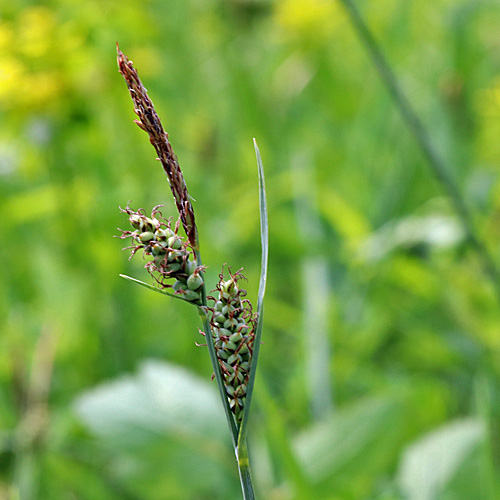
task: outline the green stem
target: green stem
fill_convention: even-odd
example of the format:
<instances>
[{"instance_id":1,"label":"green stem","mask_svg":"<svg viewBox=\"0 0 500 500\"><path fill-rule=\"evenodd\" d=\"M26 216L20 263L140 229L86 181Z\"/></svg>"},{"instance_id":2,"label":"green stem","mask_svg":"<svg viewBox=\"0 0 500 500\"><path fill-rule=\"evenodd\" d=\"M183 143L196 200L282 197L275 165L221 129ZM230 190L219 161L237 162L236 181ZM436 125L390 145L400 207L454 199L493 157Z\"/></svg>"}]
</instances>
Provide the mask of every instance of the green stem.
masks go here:
<instances>
[{"instance_id":1,"label":"green stem","mask_svg":"<svg viewBox=\"0 0 500 500\"><path fill-rule=\"evenodd\" d=\"M242 489L243 495L244 500L253 500L255 499L251 474L247 445L246 440L239 445L237 449L237 458L240 481Z\"/></svg>"},{"instance_id":2,"label":"green stem","mask_svg":"<svg viewBox=\"0 0 500 500\"><path fill-rule=\"evenodd\" d=\"M204 327L207 343L207 345L215 377L225 412L228 425L230 429L233 446L236 448L237 444L238 431L231 411L229 407L228 399L226 395L225 388L220 371L211 335L211 329L208 317L204 309L200 306L199 311L200 319Z\"/></svg>"},{"instance_id":3,"label":"green stem","mask_svg":"<svg viewBox=\"0 0 500 500\"><path fill-rule=\"evenodd\" d=\"M214 344L212 338L211 328L206 308L207 308L207 304L205 283L203 282L201 293L202 306L198 307L199 316L202 323L212 366L226 416L227 421L230 429L233 446L236 449L238 437L238 430L234 418L230 409L228 399L226 394L225 387L219 367ZM200 253L198 245L195 252L197 266L202 266L201 254Z\"/></svg>"},{"instance_id":4,"label":"green stem","mask_svg":"<svg viewBox=\"0 0 500 500\"><path fill-rule=\"evenodd\" d=\"M247 446L245 441L242 446L238 446L238 434L239 430L229 406L229 402L226 394L225 387L219 367L211 332L211 328L206 308L207 304L205 283L202 285L201 296L202 306L198 307L199 314L205 333L210 359L221 398L227 421L230 430L232 442L235 451L242 490L244 500L254 500L253 486L249 462ZM195 254L197 266L202 266L201 256L198 244L195 250Z\"/></svg>"},{"instance_id":5,"label":"green stem","mask_svg":"<svg viewBox=\"0 0 500 500\"><path fill-rule=\"evenodd\" d=\"M371 32L354 4L351 0L340 0L349 14L353 26L361 42L364 46L377 70L382 81L395 103L408 127L427 160L431 170L447 194L460 220L468 243L477 253L482 262L485 274L489 276L494 286L499 303L500 301L500 274L494 260L487 247L477 235L477 231L471 214L456 182L450 173L446 164L436 150L425 127L401 89L395 75Z\"/></svg>"}]
</instances>

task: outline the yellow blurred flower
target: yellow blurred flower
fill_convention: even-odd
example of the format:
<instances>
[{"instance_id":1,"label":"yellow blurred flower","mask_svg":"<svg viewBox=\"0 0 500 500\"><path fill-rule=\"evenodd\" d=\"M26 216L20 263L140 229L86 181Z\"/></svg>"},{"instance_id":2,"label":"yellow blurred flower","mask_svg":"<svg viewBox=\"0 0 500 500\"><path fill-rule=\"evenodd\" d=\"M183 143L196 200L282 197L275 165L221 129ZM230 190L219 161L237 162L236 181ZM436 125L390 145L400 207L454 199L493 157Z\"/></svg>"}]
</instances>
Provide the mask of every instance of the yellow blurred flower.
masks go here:
<instances>
[{"instance_id":1,"label":"yellow blurred flower","mask_svg":"<svg viewBox=\"0 0 500 500\"><path fill-rule=\"evenodd\" d=\"M329 0L283 0L276 3L275 18L277 24L282 27L284 32L289 35L307 39L320 41L330 36L338 24L339 16L341 12L336 2Z\"/></svg>"},{"instance_id":2,"label":"yellow blurred flower","mask_svg":"<svg viewBox=\"0 0 500 500\"><path fill-rule=\"evenodd\" d=\"M19 107L30 107L33 112L37 108L53 101L60 93L62 83L56 71L28 72L25 66L20 60L13 58L7 58L0 67L0 109L14 108Z\"/></svg>"},{"instance_id":3,"label":"yellow blurred flower","mask_svg":"<svg viewBox=\"0 0 500 500\"><path fill-rule=\"evenodd\" d=\"M8 102L13 96L17 92L20 82L23 81L25 74L25 67L21 61L12 57L7 56L3 60L0 66L0 107Z\"/></svg>"},{"instance_id":4,"label":"yellow blurred flower","mask_svg":"<svg viewBox=\"0 0 500 500\"><path fill-rule=\"evenodd\" d=\"M68 70L73 60L76 50L83 44L83 40L74 21L59 24L56 12L46 7L37 6L23 9L13 21L0 23L0 50L3 55L0 67L0 108L13 111L20 115L27 112L31 114L44 109L54 109L67 88L72 85L71 74Z\"/></svg>"}]
</instances>

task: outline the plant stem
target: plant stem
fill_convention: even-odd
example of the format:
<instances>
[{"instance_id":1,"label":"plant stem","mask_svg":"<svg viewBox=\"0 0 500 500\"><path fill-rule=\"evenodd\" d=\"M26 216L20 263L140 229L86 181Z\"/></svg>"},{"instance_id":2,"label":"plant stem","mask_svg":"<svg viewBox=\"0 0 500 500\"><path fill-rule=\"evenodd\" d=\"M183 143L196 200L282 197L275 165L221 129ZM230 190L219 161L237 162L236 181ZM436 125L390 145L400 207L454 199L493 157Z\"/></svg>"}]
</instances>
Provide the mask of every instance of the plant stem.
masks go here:
<instances>
[{"instance_id":1,"label":"plant stem","mask_svg":"<svg viewBox=\"0 0 500 500\"><path fill-rule=\"evenodd\" d=\"M242 490L244 500L254 500L253 486L250 468L246 441L238 446L238 437L239 431L232 413L230 409L224 383L222 378L212 337L211 327L206 310L207 302L205 284L203 284L201 294L202 306L198 308L199 313L205 334L207 345L212 366L226 416L231 435L232 443L235 451ZM198 266L202 265L201 255L197 243L195 250L196 261Z\"/></svg>"},{"instance_id":2,"label":"plant stem","mask_svg":"<svg viewBox=\"0 0 500 500\"><path fill-rule=\"evenodd\" d=\"M207 347L208 347L210 358L219 390L225 412L228 425L230 429L233 446L236 448L237 444L238 431L228 404L223 382L220 374L220 370L213 343L211 336L211 327L206 313L204 309L200 307L199 310L200 319L206 332Z\"/></svg>"},{"instance_id":3,"label":"plant stem","mask_svg":"<svg viewBox=\"0 0 500 500\"><path fill-rule=\"evenodd\" d=\"M233 446L236 450L238 437L238 430L232 414L229 405L216 354L211 331L211 327L206 310L207 304L205 283L202 284L201 296L202 306L198 307L199 316L202 323L212 366L226 416L227 421L230 429ZM202 266L201 253L200 255L199 245L197 244L195 251L197 266Z\"/></svg>"},{"instance_id":4,"label":"plant stem","mask_svg":"<svg viewBox=\"0 0 500 500\"><path fill-rule=\"evenodd\" d=\"M250 467L248 453L247 445L246 440L239 445L236 450L240 481L242 488L243 496L244 500L254 500L255 496L254 495L253 486Z\"/></svg>"},{"instance_id":5,"label":"plant stem","mask_svg":"<svg viewBox=\"0 0 500 500\"><path fill-rule=\"evenodd\" d=\"M500 275L494 259L485 244L477 235L477 231L471 214L456 182L450 172L448 167L435 148L426 129L403 92L388 62L375 39L352 0L340 0L349 14L353 26L361 42L368 53L382 81L395 103L408 127L427 160L430 169L447 194L453 207L457 214L463 228L467 242L477 253L482 262L484 271L493 283L498 301L500 302Z\"/></svg>"}]
</instances>

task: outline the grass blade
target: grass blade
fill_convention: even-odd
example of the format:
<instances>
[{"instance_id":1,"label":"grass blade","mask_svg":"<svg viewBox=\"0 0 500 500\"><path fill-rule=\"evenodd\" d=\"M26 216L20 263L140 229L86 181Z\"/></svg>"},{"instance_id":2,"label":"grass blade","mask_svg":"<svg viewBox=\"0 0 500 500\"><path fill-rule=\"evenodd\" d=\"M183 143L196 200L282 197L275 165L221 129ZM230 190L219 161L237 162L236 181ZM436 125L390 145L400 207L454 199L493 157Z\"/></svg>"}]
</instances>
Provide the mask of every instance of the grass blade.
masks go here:
<instances>
[{"instance_id":1,"label":"grass blade","mask_svg":"<svg viewBox=\"0 0 500 500\"><path fill-rule=\"evenodd\" d=\"M173 294L164 290L163 290L139 280L123 274L119 274L119 276L127 280L135 283L161 294L166 295L173 298L181 300L190 304L198 307L196 304L183 298L182 296Z\"/></svg>"},{"instance_id":2,"label":"grass blade","mask_svg":"<svg viewBox=\"0 0 500 500\"><path fill-rule=\"evenodd\" d=\"M257 305L258 319L253 346L253 352L245 405L243 417L239 431L238 444L238 460L248 461L248 456L246 448L246 439L249 413L255 378L261 340L263 321L263 303L267 279L268 261L269 246L267 205L266 196L264 171L260 152L257 144L254 138L254 144L257 161L259 177L259 201L261 228L261 240L262 250L261 271L259 288Z\"/></svg>"}]
</instances>

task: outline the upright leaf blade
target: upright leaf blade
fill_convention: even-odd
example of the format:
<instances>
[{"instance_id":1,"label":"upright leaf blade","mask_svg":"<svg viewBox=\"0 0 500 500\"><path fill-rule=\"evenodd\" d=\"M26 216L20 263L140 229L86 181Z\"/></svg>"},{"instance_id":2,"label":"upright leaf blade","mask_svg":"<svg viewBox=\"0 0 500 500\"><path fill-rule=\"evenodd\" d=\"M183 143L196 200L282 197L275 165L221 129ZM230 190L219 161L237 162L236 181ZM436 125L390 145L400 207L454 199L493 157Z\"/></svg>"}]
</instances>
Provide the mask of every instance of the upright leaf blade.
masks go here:
<instances>
[{"instance_id":1,"label":"upright leaf blade","mask_svg":"<svg viewBox=\"0 0 500 500\"><path fill-rule=\"evenodd\" d=\"M261 263L261 271L258 298L258 303L259 323L261 318L260 314L263 306L263 301L266 287L268 263L269 243L267 205L264 171L261 157L259 149L255 139L254 140L254 144L258 166L259 178L259 203L260 215L261 237L262 256Z\"/></svg>"},{"instance_id":2,"label":"upright leaf blade","mask_svg":"<svg viewBox=\"0 0 500 500\"><path fill-rule=\"evenodd\" d=\"M267 204L264 171L259 148L254 138L254 146L257 160L259 179L259 202L262 252L261 269L257 306L258 317L255 335L249 380L247 386L247 390L245 406L238 439L238 460L248 461L246 445L246 439L248 424L248 419L252 396L261 341L263 321L263 314L264 310L263 303L265 293L267 277L269 245Z\"/></svg>"}]
</instances>

